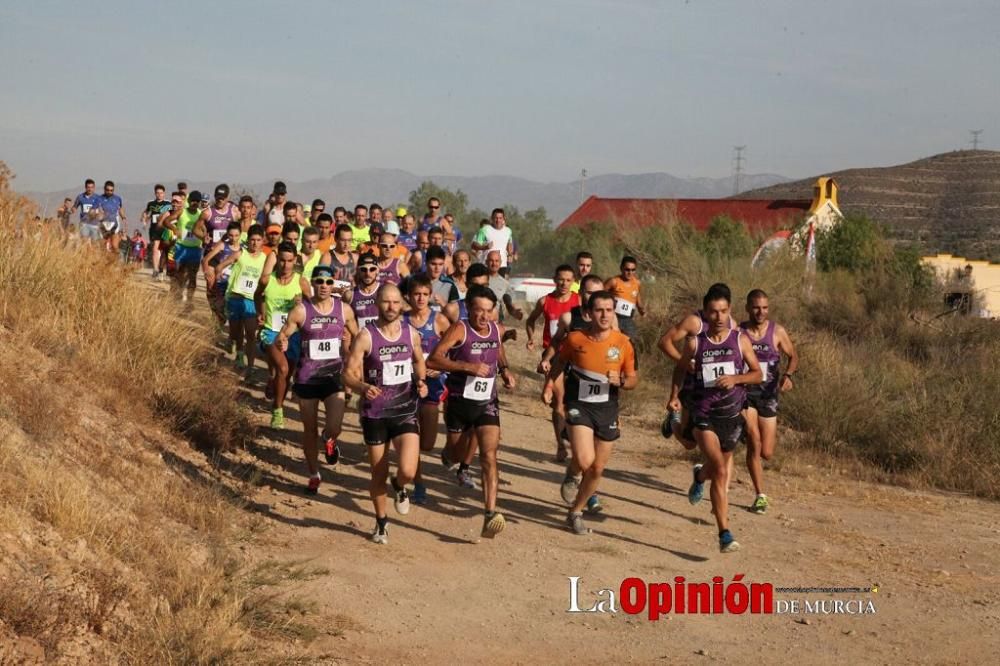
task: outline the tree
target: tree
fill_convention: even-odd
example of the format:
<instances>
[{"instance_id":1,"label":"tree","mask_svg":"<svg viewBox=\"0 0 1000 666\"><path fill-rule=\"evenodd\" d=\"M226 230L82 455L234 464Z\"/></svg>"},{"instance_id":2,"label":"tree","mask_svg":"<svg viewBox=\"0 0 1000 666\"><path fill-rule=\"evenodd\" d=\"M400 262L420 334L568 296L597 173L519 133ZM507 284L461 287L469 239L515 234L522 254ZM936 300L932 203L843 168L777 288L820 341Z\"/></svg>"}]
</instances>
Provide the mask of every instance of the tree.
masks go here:
<instances>
[{"instance_id":1,"label":"tree","mask_svg":"<svg viewBox=\"0 0 1000 666\"><path fill-rule=\"evenodd\" d=\"M883 231L876 222L864 215L849 215L828 229L816 233L816 251L818 268L824 271L839 269L855 272L869 271L889 256L890 250L885 240Z\"/></svg>"},{"instance_id":2,"label":"tree","mask_svg":"<svg viewBox=\"0 0 1000 666\"><path fill-rule=\"evenodd\" d=\"M440 215L449 213L455 216L456 220L460 220L467 214L468 196L460 189L455 192L439 186L431 181L423 181L417 189L410 192L408 199L408 209L419 221L427 211L427 203L430 198L434 197L438 198L441 204Z\"/></svg>"}]
</instances>

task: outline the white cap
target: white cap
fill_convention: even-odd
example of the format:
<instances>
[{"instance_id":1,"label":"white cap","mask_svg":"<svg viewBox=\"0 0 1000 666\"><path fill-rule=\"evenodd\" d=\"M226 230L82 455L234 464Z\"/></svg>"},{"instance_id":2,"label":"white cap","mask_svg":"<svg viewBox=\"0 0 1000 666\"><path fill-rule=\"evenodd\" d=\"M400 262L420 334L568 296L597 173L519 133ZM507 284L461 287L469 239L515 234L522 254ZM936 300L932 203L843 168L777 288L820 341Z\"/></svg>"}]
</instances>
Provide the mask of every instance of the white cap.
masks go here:
<instances>
[{"instance_id":1,"label":"white cap","mask_svg":"<svg viewBox=\"0 0 1000 666\"><path fill-rule=\"evenodd\" d=\"M384 232L396 236L398 236L400 232L400 228L398 223L394 220L390 220L384 224Z\"/></svg>"}]
</instances>

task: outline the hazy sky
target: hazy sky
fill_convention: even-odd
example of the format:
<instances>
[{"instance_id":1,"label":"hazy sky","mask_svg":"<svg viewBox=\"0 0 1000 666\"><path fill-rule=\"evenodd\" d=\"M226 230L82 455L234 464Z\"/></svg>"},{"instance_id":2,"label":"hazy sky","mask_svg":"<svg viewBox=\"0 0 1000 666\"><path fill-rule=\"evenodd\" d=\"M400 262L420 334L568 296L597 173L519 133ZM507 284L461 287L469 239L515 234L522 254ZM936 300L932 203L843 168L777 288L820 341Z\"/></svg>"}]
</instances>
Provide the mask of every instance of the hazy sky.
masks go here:
<instances>
[{"instance_id":1,"label":"hazy sky","mask_svg":"<svg viewBox=\"0 0 1000 666\"><path fill-rule=\"evenodd\" d=\"M0 4L0 157L17 172L19 189L55 189L74 186L87 176L133 183L184 178L245 182L318 178L358 167L397 167L421 174L511 174L539 180L572 181L585 166L590 173L664 171L680 176L725 176L731 173L732 146L746 144L747 170L802 177L849 166L892 164L969 145L968 129L983 129L983 147L1000 148L1000 3L996 0L798 0L530 1L213 2L69 1L24 0Z\"/></svg>"}]
</instances>

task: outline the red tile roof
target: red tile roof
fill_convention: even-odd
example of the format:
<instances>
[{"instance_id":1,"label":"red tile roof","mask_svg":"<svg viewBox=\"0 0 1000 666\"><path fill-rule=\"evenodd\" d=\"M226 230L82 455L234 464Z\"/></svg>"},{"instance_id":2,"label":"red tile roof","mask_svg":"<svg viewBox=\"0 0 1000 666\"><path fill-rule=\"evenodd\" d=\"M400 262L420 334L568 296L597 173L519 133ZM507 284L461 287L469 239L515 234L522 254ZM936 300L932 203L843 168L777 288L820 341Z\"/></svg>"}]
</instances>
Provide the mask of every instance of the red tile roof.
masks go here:
<instances>
[{"instance_id":1,"label":"red tile roof","mask_svg":"<svg viewBox=\"0 0 1000 666\"><path fill-rule=\"evenodd\" d=\"M706 230L714 218L724 215L746 224L751 232L772 231L792 224L805 215L811 205L811 201L797 200L720 199L662 199L602 198L591 196L561 223L558 228L582 227L592 223L613 223L617 225L632 224L641 226L678 220L685 221L701 231Z\"/></svg>"}]
</instances>

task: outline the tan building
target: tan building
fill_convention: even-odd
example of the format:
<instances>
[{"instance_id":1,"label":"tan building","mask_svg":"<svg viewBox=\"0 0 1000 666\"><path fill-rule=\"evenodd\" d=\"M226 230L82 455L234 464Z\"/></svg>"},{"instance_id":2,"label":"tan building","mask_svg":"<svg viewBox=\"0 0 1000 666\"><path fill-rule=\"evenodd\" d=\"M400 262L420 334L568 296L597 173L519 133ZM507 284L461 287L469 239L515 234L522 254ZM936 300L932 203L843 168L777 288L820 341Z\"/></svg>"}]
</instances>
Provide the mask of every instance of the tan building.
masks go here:
<instances>
[{"instance_id":1,"label":"tan building","mask_svg":"<svg viewBox=\"0 0 1000 666\"><path fill-rule=\"evenodd\" d=\"M970 314L988 318L1000 317L1000 264L977 260L972 260L947 254L939 254L922 258L923 263L933 268L942 282L952 291L948 296L949 303L957 307L964 305Z\"/></svg>"}]
</instances>

